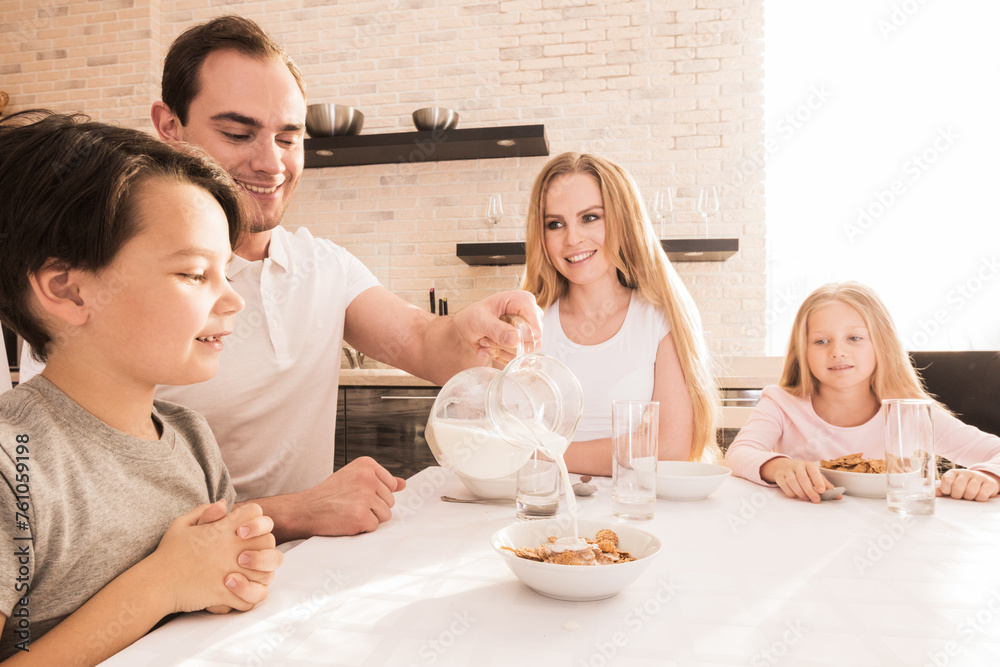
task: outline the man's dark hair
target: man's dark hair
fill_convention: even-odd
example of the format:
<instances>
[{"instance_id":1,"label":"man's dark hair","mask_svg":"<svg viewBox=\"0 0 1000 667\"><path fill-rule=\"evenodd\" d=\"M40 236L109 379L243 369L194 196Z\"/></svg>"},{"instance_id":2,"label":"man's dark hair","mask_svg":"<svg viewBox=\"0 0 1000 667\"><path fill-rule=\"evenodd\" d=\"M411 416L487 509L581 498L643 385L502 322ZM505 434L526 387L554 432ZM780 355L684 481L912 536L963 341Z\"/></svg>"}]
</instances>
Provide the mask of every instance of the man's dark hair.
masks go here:
<instances>
[{"instance_id":1,"label":"man's dark hair","mask_svg":"<svg viewBox=\"0 0 1000 667\"><path fill-rule=\"evenodd\" d=\"M210 21L190 27L173 41L165 59L161 85L161 99L179 119L182 125L187 125L191 102L201 90L200 69L207 57L214 51L229 49L250 57L265 60L272 58L280 58L292 74L301 92L305 97L305 87L300 70L281 45L272 38L254 21L240 16L229 15L215 18Z\"/></svg>"},{"instance_id":2,"label":"man's dark hair","mask_svg":"<svg viewBox=\"0 0 1000 667\"><path fill-rule=\"evenodd\" d=\"M23 337L39 360L45 361L51 337L31 307L29 276L45 268L54 267L98 272L111 264L123 246L141 230L135 193L150 179L162 178L189 183L205 190L219 203L228 220L230 244L235 248L248 224L237 188L228 173L201 151L186 147L180 151L144 132L93 122L81 114L66 115L31 109L0 120L0 183L4 184L0 205L0 321Z\"/></svg>"}]
</instances>

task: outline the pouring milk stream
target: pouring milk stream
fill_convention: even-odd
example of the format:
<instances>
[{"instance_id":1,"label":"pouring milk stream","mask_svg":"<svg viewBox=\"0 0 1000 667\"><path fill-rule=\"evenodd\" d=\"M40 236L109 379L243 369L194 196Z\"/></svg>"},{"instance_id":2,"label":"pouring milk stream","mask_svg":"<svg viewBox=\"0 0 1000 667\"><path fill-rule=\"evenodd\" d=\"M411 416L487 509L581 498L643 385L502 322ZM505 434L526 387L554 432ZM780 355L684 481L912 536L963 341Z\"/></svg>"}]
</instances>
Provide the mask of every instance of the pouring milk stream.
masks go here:
<instances>
[{"instance_id":1,"label":"pouring milk stream","mask_svg":"<svg viewBox=\"0 0 1000 667\"><path fill-rule=\"evenodd\" d=\"M552 357L534 352L535 344L530 328L521 318L512 317L510 321L518 328L520 339L516 357L502 370L484 367L469 369L456 375L445 384L434 403L425 433L430 448L441 465L474 480L493 480L513 475L529 460L533 449L538 449L554 461L559 469L568 510L573 522L573 538L562 538L551 546L556 551L590 548L578 533L576 501L563 455L571 442L582 413L582 388L574 375L563 363Z\"/></svg>"}]
</instances>

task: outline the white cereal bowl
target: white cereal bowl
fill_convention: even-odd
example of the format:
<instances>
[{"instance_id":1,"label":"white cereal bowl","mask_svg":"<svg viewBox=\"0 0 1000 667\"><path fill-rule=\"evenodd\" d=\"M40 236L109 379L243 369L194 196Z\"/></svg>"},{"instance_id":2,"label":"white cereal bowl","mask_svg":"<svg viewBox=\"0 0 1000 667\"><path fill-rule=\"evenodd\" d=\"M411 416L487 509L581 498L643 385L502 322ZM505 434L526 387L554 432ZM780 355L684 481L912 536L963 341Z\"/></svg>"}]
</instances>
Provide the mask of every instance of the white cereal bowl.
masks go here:
<instances>
[{"instance_id":1,"label":"white cereal bowl","mask_svg":"<svg viewBox=\"0 0 1000 667\"><path fill-rule=\"evenodd\" d=\"M514 499L516 494L516 488L517 472L504 477L492 479L476 479L456 472L460 480L466 488L474 497L482 499Z\"/></svg>"},{"instance_id":2,"label":"white cereal bowl","mask_svg":"<svg viewBox=\"0 0 1000 667\"><path fill-rule=\"evenodd\" d=\"M869 498L886 498L887 492L887 475L883 473L863 473L821 468L821 473L835 486L843 487L846 495Z\"/></svg>"},{"instance_id":3,"label":"white cereal bowl","mask_svg":"<svg viewBox=\"0 0 1000 667\"><path fill-rule=\"evenodd\" d=\"M682 461L659 461L657 468L657 497L662 499L675 500L699 500L704 499L721 486L724 481L731 475L731 470L724 466L698 462Z\"/></svg>"},{"instance_id":4,"label":"white cereal bowl","mask_svg":"<svg viewBox=\"0 0 1000 667\"><path fill-rule=\"evenodd\" d=\"M579 520L580 537L594 538L599 530L610 528L619 536L619 549L627 552L638 560L618 564L581 566L546 563L521 558L501 548L505 546L512 548L535 547L549 543L548 536L563 537L572 536L572 523L567 517L513 524L496 532L491 539L491 544L504 560L518 579L534 591L546 597L570 601L585 601L605 599L616 595L637 579L661 550L661 541L655 536L643 530L611 521Z\"/></svg>"}]
</instances>

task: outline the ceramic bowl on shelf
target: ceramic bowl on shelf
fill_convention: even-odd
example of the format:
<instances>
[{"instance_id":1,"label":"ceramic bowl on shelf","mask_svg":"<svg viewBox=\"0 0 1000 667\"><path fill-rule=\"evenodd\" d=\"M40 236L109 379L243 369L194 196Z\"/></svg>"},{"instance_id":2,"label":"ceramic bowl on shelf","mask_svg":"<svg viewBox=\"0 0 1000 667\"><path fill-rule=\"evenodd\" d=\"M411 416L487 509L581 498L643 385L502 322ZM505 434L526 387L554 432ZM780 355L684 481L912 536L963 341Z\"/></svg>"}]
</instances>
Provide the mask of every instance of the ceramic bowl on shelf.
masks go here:
<instances>
[{"instance_id":1,"label":"ceramic bowl on shelf","mask_svg":"<svg viewBox=\"0 0 1000 667\"><path fill-rule=\"evenodd\" d=\"M458 124L459 116L455 110L449 108L435 107L429 107L416 110L412 114L413 121L416 128L421 131L436 130L446 130L455 128Z\"/></svg>"},{"instance_id":2,"label":"ceramic bowl on shelf","mask_svg":"<svg viewBox=\"0 0 1000 667\"><path fill-rule=\"evenodd\" d=\"M682 461L659 461L657 468L657 497L662 499L675 500L700 500L706 498L713 492L720 487L731 474L731 470L724 466L698 462Z\"/></svg>"},{"instance_id":3,"label":"ceramic bowl on shelf","mask_svg":"<svg viewBox=\"0 0 1000 667\"><path fill-rule=\"evenodd\" d=\"M621 563L591 566L565 565L535 561L522 558L501 547L519 548L534 547L549 543L549 536L560 537L572 536L572 522L564 518L516 523L498 531L492 536L491 544L519 580L539 594L560 600L579 601L599 600L615 596L636 580L660 552L662 544L659 538L641 529L611 521L579 520L580 536L593 539L599 530L610 528L619 536L619 550L627 552L637 560Z\"/></svg>"},{"instance_id":4,"label":"ceramic bowl on shelf","mask_svg":"<svg viewBox=\"0 0 1000 667\"><path fill-rule=\"evenodd\" d=\"M360 133L364 122L364 114L353 107L330 103L308 104L306 119L306 130L312 138L348 135L356 135Z\"/></svg>"}]
</instances>

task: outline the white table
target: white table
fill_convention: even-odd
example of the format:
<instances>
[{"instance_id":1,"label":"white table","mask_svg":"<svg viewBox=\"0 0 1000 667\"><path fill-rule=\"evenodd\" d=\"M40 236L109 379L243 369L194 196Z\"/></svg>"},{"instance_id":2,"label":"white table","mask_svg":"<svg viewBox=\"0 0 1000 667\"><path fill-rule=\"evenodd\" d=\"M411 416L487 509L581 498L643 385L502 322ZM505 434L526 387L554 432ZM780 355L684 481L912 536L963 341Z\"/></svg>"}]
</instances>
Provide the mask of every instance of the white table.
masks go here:
<instances>
[{"instance_id":1,"label":"white table","mask_svg":"<svg viewBox=\"0 0 1000 667\"><path fill-rule=\"evenodd\" d=\"M594 602L563 602L542 597L521 584L489 546L490 535L513 520L513 507L447 504L439 495L467 495L455 477L439 468L430 468L413 477L398 496L394 519L371 534L348 538L312 538L289 552L265 602L249 613L214 616L202 613L182 616L161 627L105 664L133 667L148 665L220 666L225 665L545 665L549 667L679 665L979 665L1000 666L1000 499L983 504L939 498L934 516L907 519L887 511L884 500L850 498L815 505L786 499L777 491L732 478L707 500L695 502L658 501L656 519L638 524L663 538L665 549L639 580L615 598ZM581 501L581 516L616 523L610 512L609 479L597 479L599 493Z\"/></svg>"}]
</instances>

